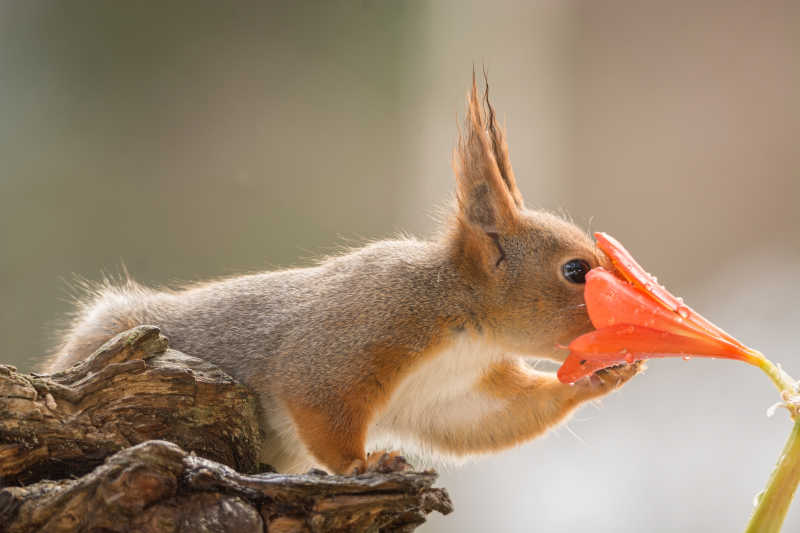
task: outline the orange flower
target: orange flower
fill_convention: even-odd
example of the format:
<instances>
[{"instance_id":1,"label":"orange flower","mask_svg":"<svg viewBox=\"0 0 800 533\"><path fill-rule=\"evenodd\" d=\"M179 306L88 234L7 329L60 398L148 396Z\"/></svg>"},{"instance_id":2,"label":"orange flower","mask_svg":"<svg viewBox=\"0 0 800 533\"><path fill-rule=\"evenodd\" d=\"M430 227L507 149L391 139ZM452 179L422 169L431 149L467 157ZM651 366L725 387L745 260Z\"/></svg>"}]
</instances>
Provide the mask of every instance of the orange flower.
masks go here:
<instances>
[{"instance_id":1,"label":"orange flower","mask_svg":"<svg viewBox=\"0 0 800 533\"><path fill-rule=\"evenodd\" d=\"M697 356L736 359L762 367L763 356L740 342L684 304L682 300L672 295L638 264L622 245L612 237L603 233L595 233L598 246L610 259L622 278L600 267L591 270L586 277L585 298L588 314L596 330L576 338L569 345L570 353L558 371L558 377L562 382L571 383L604 368L654 357L680 357Z\"/></svg>"}]
</instances>

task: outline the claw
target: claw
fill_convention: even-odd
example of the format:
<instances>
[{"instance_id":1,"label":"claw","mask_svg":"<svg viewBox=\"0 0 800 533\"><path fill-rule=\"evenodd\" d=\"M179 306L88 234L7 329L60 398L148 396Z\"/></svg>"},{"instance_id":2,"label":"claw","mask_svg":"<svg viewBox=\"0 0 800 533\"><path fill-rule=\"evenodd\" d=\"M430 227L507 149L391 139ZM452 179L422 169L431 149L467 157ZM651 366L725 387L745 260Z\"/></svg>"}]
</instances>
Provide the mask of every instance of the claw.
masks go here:
<instances>
[{"instance_id":1,"label":"claw","mask_svg":"<svg viewBox=\"0 0 800 533\"><path fill-rule=\"evenodd\" d=\"M370 453L367 457L366 466L366 472L389 473L406 471L411 469L411 465L406 460L399 452L389 452L382 450Z\"/></svg>"}]
</instances>

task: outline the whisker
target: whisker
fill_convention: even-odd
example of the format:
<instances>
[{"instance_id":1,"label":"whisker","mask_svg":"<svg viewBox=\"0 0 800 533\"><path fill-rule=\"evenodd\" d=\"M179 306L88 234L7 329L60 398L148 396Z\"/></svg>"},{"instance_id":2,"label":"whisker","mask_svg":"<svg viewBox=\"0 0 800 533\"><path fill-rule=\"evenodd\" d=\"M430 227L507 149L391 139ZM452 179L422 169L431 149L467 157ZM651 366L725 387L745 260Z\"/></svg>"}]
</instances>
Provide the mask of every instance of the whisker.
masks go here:
<instances>
[{"instance_id":1,"label":"whisker","mask_svg":"<svg viewBox=\"0 0 800 533\"><path fill-rule=\"evenodd\" d=\"M583 445L588 446L588 443L573 430L569 425L570 424L564 424L565 429L579 442Z\"/></svg>"},{"instance_id":2,"label":"whisker","mask_svg":"<svg viewBox=\"0 0 800 533\"><path fill-rule=\"evenodd\" d=\"M571 306L559 308L554 315L554 318L559 318L573 314L577 310L584 309L586 306L585 302L580 304L578 304Z\"/></svg>"}]
</instances>

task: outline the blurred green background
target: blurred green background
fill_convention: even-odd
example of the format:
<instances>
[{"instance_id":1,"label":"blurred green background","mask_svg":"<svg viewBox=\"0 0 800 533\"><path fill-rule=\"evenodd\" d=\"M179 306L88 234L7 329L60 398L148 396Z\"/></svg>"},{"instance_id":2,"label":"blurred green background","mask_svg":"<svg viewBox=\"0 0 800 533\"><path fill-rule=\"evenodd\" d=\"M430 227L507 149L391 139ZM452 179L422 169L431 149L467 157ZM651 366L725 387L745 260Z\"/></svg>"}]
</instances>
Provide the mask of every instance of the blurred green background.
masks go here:
<instances>
[{"instance_id":1,"label":"blurred green background","mask_svg":"<svg viewBox=\"0 0 800 533\"><path fill-rule=\"evenodd\" d=\"M125 265L137 280L156 285L304 263L338 248L404 231L423 236L435 230L434 214L449 202L452 186L450 156L473 65L488 69L495 108L507 120L512 161L528 206L566 210L579 224L614 234L670 288L704 313L799 376L800 222L800 60L800 2L640 2L635 0L506 2L433 1L429 2L65 2L0 0L0 329L4 360L29 370L51 345L52 326L69 310L64 281L76 274L94 280ZM473 462L443 474L457 507L454 516L432 519L424 531L728 531L741 529L790 428L783 414L766 420L763 410L776 399L770 384L754 370L735 362L653 361L648 372L605 401L602 409L585 408L554 434L507 453ZM794 503L784 531L800 529L800 504Z\"/></svg>"}]
</instances>

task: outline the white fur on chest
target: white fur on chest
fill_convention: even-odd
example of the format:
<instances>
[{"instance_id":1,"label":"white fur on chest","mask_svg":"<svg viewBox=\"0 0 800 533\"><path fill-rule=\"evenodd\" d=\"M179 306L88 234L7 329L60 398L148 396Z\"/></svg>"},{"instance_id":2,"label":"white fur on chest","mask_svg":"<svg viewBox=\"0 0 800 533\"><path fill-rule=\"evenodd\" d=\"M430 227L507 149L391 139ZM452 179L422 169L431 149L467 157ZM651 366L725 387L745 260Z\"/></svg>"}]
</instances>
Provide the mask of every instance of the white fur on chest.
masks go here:
<instances>
[{"instance_id":1,"label":"white fur on chest","mask_svg":"<svg viewBox=\"0 0 800 533\"><path fill-rule=\"evenodd\" d=\"M404 452L424 456L439 455L424 436L460 427L478 422L481 417L504 407L505 401L481 393L476 387L491 364L505 358L502 350L480 339L464 334L453 341L451 345L418 366L397 386L384 410L379 414L368 433L368 448L401 448Z\"/></svg>"}]
</instances>

